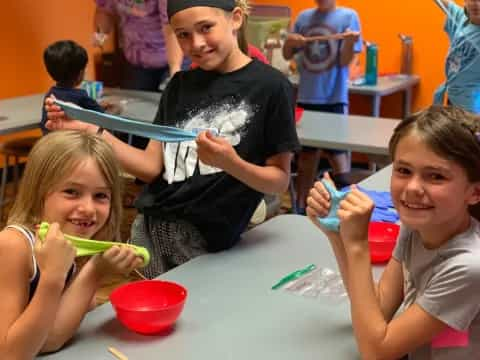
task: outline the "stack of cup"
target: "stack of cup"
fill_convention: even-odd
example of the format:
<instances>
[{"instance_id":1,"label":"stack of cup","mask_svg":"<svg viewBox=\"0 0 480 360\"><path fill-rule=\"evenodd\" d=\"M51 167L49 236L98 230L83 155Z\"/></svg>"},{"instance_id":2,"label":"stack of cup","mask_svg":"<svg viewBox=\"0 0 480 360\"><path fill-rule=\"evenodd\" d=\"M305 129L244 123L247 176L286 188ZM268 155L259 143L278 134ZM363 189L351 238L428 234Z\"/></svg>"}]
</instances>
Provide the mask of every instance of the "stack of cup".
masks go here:
<instances>
[{"instance_id":1,"label":"stack of cup","mask_svg":"<svg viewBox=\"0 0 480 360\"><path fill-rule=\"evenodd\" d=\"M90 97L95 100L100 99L103 95L103 82L99 81L94 81L84 80L81 84L81 88L85 90Z\"/></svg>"}]
</instances>

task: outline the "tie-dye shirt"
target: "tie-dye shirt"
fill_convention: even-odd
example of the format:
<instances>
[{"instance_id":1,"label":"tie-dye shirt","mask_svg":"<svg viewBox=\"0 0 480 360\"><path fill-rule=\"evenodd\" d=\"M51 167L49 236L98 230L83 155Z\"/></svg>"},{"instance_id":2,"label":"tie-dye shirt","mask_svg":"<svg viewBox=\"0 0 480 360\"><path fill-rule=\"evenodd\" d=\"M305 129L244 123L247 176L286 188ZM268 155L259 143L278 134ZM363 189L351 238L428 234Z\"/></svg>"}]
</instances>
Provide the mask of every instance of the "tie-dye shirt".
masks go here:
<instances>
[{"instance_id":1,"label":"tie-dye shirt","mask_svg":"<svg viewBox=\"0 0 480 360\"><path fill-rule=\"evenodd\" d=\"M445 65L446 83L437 90L434 99L436 103L443 103L444 94L447 93L449 102L473 113L480 114L480 26L474 24L470 22L464 12L464 8L452 2L448 6L449 15L444 28L448 35L450 40L450 46Z\"/></svg>"},{"instance_id":2,"label":"tie-dye shirt","mask_svg":"<svg viewBox=\"0 0 480 360\"><path fill-rule=\"evenodd\" d=\"M166 0L96 0L97 6L102 9L117 16L119 20L120 42L124 54L129 63L147 68L159 68L167 66L167 62L165 41L162 28L164 24L168 23L168 19L166 9Z\"/></svg>"}]
</instances>

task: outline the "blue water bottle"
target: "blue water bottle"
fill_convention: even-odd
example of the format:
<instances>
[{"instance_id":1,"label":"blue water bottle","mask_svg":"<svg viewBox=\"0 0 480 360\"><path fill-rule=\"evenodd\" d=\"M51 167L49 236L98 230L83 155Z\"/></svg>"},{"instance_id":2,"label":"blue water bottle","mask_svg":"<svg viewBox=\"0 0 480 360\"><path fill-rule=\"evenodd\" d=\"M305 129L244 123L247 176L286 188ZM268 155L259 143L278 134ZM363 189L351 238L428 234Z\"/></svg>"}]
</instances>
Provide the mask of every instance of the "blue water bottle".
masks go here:
<instances>
[{"instance_id":1,"label":"blue water bottle","mask_svg":"<svg viewBox=\"0 0 480 360\"><path fill-rule=\"evenodd\" d=\"M365 84L370 85L376 85L378 76L378 48L376 44L372 43L366 42L366 63L365 80Z\"/></svg>"}]
</instances>

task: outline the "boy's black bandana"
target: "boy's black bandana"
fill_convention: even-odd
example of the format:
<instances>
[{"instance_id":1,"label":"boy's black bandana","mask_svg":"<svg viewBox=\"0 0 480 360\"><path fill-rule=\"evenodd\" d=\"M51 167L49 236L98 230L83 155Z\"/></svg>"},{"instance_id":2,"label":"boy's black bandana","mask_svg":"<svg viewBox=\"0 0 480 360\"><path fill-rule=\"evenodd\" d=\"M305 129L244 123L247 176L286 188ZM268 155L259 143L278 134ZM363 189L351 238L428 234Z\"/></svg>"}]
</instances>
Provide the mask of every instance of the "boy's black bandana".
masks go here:
<instances>
[{"instance_id":1,"label":"boy's black bandana","mask_svg":"<svg viewBox=\"0 0 480 360\"><path fill-rule=\"evenodd\" d=\"M213 7L222 9L226 11L232 11L235 7L235 0L168 0L167 7L167 13L169 19L176 13L185 9L198 6Z\"/></svg>"}]
</instances>

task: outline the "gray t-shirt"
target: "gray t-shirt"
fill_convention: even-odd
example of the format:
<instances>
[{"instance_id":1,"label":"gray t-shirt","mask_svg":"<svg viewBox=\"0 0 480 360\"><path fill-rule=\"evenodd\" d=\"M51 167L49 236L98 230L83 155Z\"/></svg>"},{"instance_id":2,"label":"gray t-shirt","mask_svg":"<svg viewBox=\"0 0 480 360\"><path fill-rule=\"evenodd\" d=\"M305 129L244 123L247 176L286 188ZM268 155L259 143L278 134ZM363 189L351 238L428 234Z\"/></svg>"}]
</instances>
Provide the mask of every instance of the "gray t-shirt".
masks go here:
<instances>
[{"instance_id":1,"label":"gray t-shirt","mask_svg":"<svg viewBox=\"0 0 480 360\"><path fill-rule=\"evenodd\" d=\"M431 315L447 324L450 328L432 340L432 342L418 349L409 355L409 359L413 360L476 359L480 358L480 224L472 218L470 229L456 236L437 249L430 250L425 248L418 233L402 225L395 250L393 256L402 263L404 276L404 300L402 306L406 308L415 303Z\"/></svg>"}]
</instances>

